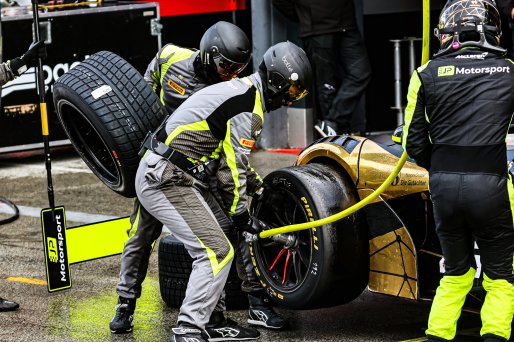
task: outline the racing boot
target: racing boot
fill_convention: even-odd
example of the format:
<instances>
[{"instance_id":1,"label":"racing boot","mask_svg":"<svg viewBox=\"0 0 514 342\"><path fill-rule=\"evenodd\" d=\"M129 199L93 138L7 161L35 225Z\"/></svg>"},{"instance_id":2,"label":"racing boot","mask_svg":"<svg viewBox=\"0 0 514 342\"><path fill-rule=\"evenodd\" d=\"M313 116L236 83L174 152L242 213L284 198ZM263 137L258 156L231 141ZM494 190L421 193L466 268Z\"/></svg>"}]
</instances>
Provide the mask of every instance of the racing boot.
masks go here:
<instances>
[{"instance_id":1,"label":"racing boot","mask_svg":"<svg viewBox=\"0 0 514 342\"><path fill-rule=\"evenodd\" d=\"M19 308L19 304L18 304L15 302L4 299L0 297L0 312L11 311L13 311Z\"/></svg>"},{"instance_id":2,"label":"racing boot","mask_svg":"<svg viewBox=\"0 0 514 342\"><path fill-rule=\"evenodd\" d=\"M124 333L128 333L132 331L133 327L132 321L136 305L136 299L131 299L120 297L118 299L118 303L116 306L116 312L113 318L110 323L110 329L112 333L120 334Z\"/></svg>"},{"instance_id":3,"label":"racing boot","mask_svg":"<svg viewBox=\"0 0 514 342\"><path fill-rule=\"evenodd\" d=\"M207 342L203 335L201 330L195 326L189 325L184 324L176 328L172 328L173 336L172 334L170 342Z\"/></svg>"},{"instance_id":4,"label":"racing boot","mask_svg":"<svg viewBox=\"0 0 514 342\"><path fill-rule=\"evenodd\" d=\"M273 310L267 297L265 293L260 294L248 294L249 303L248 322L251 325L260 326L272 329L281 329L286 325L287 321Z\"/></svg>"},{"instance_id":5,"label":"racing boot","mask_svg":"<svg viewBox=\"0 0 514 342\"><path fill-rule=\"evenodd\" d=\"M230 319L225 319L223 312L218 311L214 311L211 315L210 319L205 329L206 334L209 342L226 341L241 341L258 339L260 336L260 332L253 328L240 326L238 323Z\"/></svg>"}]
</instances>

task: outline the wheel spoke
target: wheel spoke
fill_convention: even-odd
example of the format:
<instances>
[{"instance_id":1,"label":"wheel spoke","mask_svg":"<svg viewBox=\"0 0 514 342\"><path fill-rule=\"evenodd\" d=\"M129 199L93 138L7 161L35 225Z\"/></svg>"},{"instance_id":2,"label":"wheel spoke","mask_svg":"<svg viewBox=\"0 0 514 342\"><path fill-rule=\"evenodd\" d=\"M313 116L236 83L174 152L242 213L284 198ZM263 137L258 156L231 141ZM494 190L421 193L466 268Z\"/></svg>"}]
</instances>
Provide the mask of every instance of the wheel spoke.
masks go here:
<instances>
[{"instance_id":1,"label":"wheel spoke","mask_svg":"<svg viewBox=\"0 0 514 342\"><path fill-rule=\"evenodd\" d=\"M266 248L277 245L277 243L271 240L271 241L263 243L262 242L262 247Z\"/></svg>"},{"instance_id":2,"label":"wheel spoke","mask_svg":"<svg viewBox=\"0 0 514 342\"><path fill-rule=\"evenodd\" d=\"M301 262L307 267L308 267L309 263L308 259L304 254L303 250L300 248L298 248L297 251L299 257Z\"/></svg>"},{"instance_id":3,"label":"wheel spoke","mask_svg":"<svg viewBox=\"0 0 514 342\"><path fill-rule=\"evenodd\" d=\"M284 285L287 277L287 271L289 267L289 263L290 259L292 253L291 250L288 250L287 253L286 260L285 260L283 276L282 281L282 285Z\"/></svg>"},{"instance_id":4,"label":"wheel spoke","mask_svg":"<svg viewBox=\"0 0 514 342\"><path fill-rule=\"evenodd\" d=\"M271 266L267 269L270 271L274 269L272 268L274 268L276 264L284 253L285 253L285 249L281 249Z\"/></svg>"},{"instance_id":5,"label":"wheel spoke","mask_svg":"<svg viewBox=\"0 0 514 342\"><path fill-rule=\"evenodd\" d=\"M298 252L297 251L293 251L292 253L293 261L293 267L297 283L298 282L299 282L301 278L301 259L300 261L297 257Z\"/></svg>"},{"instance_id":6,"label":"wheel spoke","mask_svg":"<svg viewBox=\"0 0 514 342\"><path fill-rule=\"evenodd\" d=\"M277 220L280 224L281 226L285 226L289 224L283 219L283 218L279 216L279 213L275 211L274 214Z\"/></svg>"},{"instance_id":7,"label":"wheel spoke","mask_svg":"<svg viewBox=\"0 0 514 342\"><path fill-rule=\"evenodd\" d=\"M291 218L289 218L290 213L291 215L291 210L285 210L284 215L284 220L287 224L288 225L292 224L294 221L294 216Z\"/></svg>"}]
</instances>

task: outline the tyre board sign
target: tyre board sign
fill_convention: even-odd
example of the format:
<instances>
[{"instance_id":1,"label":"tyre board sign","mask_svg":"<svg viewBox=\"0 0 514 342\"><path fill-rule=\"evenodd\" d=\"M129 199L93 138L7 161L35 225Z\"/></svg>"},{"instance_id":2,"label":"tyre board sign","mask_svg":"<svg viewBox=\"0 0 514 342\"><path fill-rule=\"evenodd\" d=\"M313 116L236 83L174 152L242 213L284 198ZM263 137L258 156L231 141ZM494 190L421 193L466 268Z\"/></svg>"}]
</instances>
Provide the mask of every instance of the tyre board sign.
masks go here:
<instances>
[{"instance_id":1,"label":"tyre board sign","mask_svg":"<svg viewBox=\"0 0 514 342\"><path fill-rule=\"evenodd\" d=\"M48 292L53 292L71 288L72 285L66 241L66 224L64 207L58 207L54 209L43 209L41 212L42 228L45 257L46 271L48 287Z\"/></svg>"}]
</instances>

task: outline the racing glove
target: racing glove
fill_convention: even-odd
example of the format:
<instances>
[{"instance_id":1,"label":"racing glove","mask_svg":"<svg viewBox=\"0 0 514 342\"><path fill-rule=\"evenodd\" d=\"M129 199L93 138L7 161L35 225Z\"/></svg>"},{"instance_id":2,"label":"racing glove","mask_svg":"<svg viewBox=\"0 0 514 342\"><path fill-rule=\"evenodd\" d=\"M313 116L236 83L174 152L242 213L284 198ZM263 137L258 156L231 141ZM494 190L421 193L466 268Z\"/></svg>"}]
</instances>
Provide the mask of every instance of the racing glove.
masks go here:
<instances>
[{"instance_id":1,"label":"racing glove","mask_svg":"<svg viewBox=\"0 0 514 342\"><path fill-rule=\"evenodd\" d=\"M260 187L256 190L254 191L253 195L253 199L256 200L260 200L264 195L269 188L269 185L265 184L267 183L262 183Z\"/></svg>"},{"instance_id":2,"label":"racing glove","mask_svg":"<svg viewBox=\"0 0 514 342\"><path fill-rule=\"evenodd\" d=\"M46 58L46 49L44 41L40 40L40 41L32 43L27 51L20 57L15 58L9 62L9 66L14 75L18 77L26 71L30 67L35 66L36 57L39 57L43 59Z\"/></svg>"}]
</instances>

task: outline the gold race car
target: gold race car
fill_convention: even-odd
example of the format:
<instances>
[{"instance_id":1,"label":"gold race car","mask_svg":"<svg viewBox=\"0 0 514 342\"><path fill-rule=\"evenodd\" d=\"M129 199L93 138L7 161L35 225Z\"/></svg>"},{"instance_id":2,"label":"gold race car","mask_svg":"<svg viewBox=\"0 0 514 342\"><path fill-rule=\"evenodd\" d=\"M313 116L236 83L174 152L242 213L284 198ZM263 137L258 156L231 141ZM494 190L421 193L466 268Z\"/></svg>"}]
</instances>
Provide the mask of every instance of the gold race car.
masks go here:
<instances>
[{"instance_id":1,"label":"gold race car","mask_svg":"<svg viewBox=\"0 0 514 342\"><path fill-rule=\"evenodd\" d=\"M444 262L435 229L432 206L428 189L428 172L409 158L391 186L372 203L346 218L321 227L260 239L251 243L252 260L260 280L270 296L279 304L294 308L315 308L338 305L356 299L367 286L370 291L415 300L432 298L444 271ZM264 179L268 189L260 199L252 203L253 214L272 227L276 227L321 219L346 209L369 195L380 186L393 171L403 152L402 146L394 143L390 136L362 137L343 135L323 138L302 151L293 166L274 171ZM479 251L476 255L478 271L474 289L470 295L469 306L479 305L484 294L481 284Z\"/></svg>"}]
</instances>

